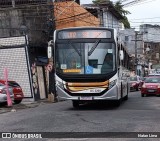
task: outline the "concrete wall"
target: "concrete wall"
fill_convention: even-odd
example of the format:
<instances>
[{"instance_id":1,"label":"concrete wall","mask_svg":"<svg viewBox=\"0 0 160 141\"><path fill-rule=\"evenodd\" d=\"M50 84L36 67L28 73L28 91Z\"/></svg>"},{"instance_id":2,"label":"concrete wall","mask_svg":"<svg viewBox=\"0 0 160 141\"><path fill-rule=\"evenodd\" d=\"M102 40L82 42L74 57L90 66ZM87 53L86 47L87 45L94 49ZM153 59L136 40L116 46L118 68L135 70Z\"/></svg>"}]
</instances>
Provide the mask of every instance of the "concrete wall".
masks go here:
<instances>
[{"instance_id":1,"label":"concrete wall","mask_svg":"<svg viewBox=\"0 0 160 141\"><path fill-rule=\"evenodd\" d=\"M126 29L124 30L120 30L120 37L122 42L130 54L135 54L135 29ZM142 40L142 41L137 41L137 54L139 55L143 54L143 46L144 48L143 43L143 36L142 35L138 35L137 38L138 40Z\"/></svg>"},{"instance_id":2,"label":"concrete wall","mask_svg":"<svg viewBox=\"0 0 160 141\"><path fill-rule=\"evenodd\" d=\"M104 27L113 28L117 29L118 32L120 28L121 30L122 28L122 23L120 22L119 21L112 13L108 11L104 11L103 14Z\"/></svg>"},{"instance_id":3,"label":"concrete wall","mask_svg":"<svg viewBox=\"0 0 160 141\"><path fill-rule=\"evenodd\" d=\"M47 24L49 17L50 12L48 6L49 5L30 5L26 6L25 4L25 7L11 8L1 8L0 13L0 38L5 37L19 36L20 34L20 29L21 25L25 25L28 29L27 33L29 38L30 44L31 45L39 46L43 46L47 42L48 38L48 30L49 28Z\"/></svg>"},{"instance_id":4,"label":"concrete wall","mask_svg":"<svg viewBox=\"0 0 160 141\"><path fill-rule=\"evenodd\" d=\"M160 37L159 39L160 31L160 26L156 25L144 24L140 26L140 32L144 34L143 36L143 40L146 42L158 42L156 43L160 42Z\"/></svg>"}]
</instances>

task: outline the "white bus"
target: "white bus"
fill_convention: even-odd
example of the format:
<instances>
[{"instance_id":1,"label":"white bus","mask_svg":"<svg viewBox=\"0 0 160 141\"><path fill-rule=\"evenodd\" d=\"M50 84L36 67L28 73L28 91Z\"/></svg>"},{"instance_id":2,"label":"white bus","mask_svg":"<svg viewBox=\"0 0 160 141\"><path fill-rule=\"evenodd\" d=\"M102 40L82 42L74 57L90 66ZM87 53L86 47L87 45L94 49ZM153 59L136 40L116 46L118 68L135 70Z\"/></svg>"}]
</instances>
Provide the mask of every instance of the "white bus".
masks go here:
<instances>
[{"instance_id":1,"label":"white bus","mask_svg":"<svg viewBox=\"0 0 160 141\"><path fill-rule=\"evenodd\" d=\"M130 67L128 61L129 57L126 51L118 46L117 41L117 34L115 30L106 28L98 27L79 27L75 28L68 28L54 31L53 50L53 58L55 66L55 78L56 92L59 99L64 100L72 100L73 107L77 107L84 102L88 101L99 100L114 100L117 106L119 106L121 101L124 98L126 101L128 98L128 94L129 90L128 81L129 72L126 68ZM112 59L110 63L108 59ZM49 46L49 51L51 50Z\"/></svg>"}]
</instances>

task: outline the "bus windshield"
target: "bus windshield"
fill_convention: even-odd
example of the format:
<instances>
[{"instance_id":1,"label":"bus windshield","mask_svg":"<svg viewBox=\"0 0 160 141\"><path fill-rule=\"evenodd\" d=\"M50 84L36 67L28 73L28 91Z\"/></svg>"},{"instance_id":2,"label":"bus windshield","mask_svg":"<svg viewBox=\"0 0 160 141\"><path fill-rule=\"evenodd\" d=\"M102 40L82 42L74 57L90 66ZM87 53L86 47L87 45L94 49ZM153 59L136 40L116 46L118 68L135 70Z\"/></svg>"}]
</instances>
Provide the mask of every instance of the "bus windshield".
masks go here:
<instances>
[{"instance_id":1,"label":"bus windshield","mask_svg":"<svg viewBox=\"0 0 160 141\"><path fill-rule=\"evenodd\" d=\"M56 70L58 73L74 75L75 74L86 74L90 75L97 74L106 74L111 72L115 70L116 63L115 60L116 60L115 53L116 53L115 48L115 43L105 43L100 41L102 40L97 40L97 39L93 42L88 43L84 42L67 42L57 43L55 47L56 58L55 60L56 66Z\"/></svg>"}]
</instances>

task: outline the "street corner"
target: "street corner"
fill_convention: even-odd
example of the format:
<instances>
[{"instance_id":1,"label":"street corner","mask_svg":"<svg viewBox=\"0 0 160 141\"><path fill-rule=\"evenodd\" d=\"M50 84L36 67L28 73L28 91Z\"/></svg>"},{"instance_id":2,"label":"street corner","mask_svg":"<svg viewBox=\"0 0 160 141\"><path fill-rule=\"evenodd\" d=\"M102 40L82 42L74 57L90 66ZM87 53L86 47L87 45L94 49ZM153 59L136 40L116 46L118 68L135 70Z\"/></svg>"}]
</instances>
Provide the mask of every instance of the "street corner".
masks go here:
<instances>
[{"instance_id":1,"label":"street corner","mask_svg":"<svg viewBox=\"0 0 160 141\"><path fill-rule=\"evenodd\" d=\"M23 103L23 102L19 104L13 104L13 108L16 109L20 109L33 108L39 106L39 103L37 102L33 102Z\"/></svg>"},{"instance_id":2,"label":"street corner","mask_svg":"<svg viewBox=\"0 0 160 141\"><path fill-rule=\"evenodd\" d=\"M1 103L0 106L0 114L2 114L8 112L16 112L23 109L32 108L39 106L40 103L36 102L27 102L29 103L24 102L26 103L14 104L13 102L12 106L8 106L7 103Z\"/></svg>"},{"instance_id":3,"label":"street corner","mask_svg":"<svg viewBox=\"0 0 160 141\"><path fill-rule=\"evenodd\" d=\"M43 104L44 103L48 103L48 104L52 103L56 103L59 102L58 98L52 97L54 96L49 95L48 98L39 100L36 102Z\"/></svg>"},{"instance_id":4,"label":"street corner","mask_svg":"<svg viewBox=\"0 0 160 141\"><path fill-rule=\"evenodd\" d=\"M0 114L8 112L16 112L23 109L32 108L38 107L39 105L46 104L51 104L59 102L58 99L41 99L43 100L33 101L22 101L22 102L18 104L12 103L12 106L8 106L7 103L8 102L2 103L0 103Z\"/></svg>"}]
</instances>

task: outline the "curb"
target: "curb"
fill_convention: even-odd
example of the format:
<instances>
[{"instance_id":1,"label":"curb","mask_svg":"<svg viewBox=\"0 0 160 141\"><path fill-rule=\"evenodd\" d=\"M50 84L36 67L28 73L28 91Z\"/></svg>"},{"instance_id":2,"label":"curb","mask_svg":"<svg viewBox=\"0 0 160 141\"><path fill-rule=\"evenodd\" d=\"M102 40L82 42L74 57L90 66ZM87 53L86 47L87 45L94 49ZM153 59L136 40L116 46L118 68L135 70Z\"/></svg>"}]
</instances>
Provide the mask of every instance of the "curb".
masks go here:
<instances>
[{"instance_id":1,"label":"curb","mask_svg":"<svg viewBox=\"0 0 160 141\"><path fill-rule=\"evenodd\" d=\"M46 100L41 100L33 102L23 102L23 101L19 104L13 104L13 106L9 107L8 107L6 102L5 105L1 106L0 107L0 114L2 114L8 112L16 112L18 110L30 108L33 108L39 106L41 104L45 104L43 103L51 104L59 102L57 101L49 101L45 99Z\"/></svg>"},{"instance_id":2,"label":"curb","mask_svg":"<svg viewBox=\"0 0 160 141\"><path fill-rule=\"evenodd\" d=\"M18 110L30 108L33 108L39 106L40 103L35 103L25 104L21 103L23 104L18 104L14 105L13 103L13 106L9 107L6 105L2 107L0 107L0 114L2 114L8 112L16 112Z\"/></svg>"}]
</instances>

